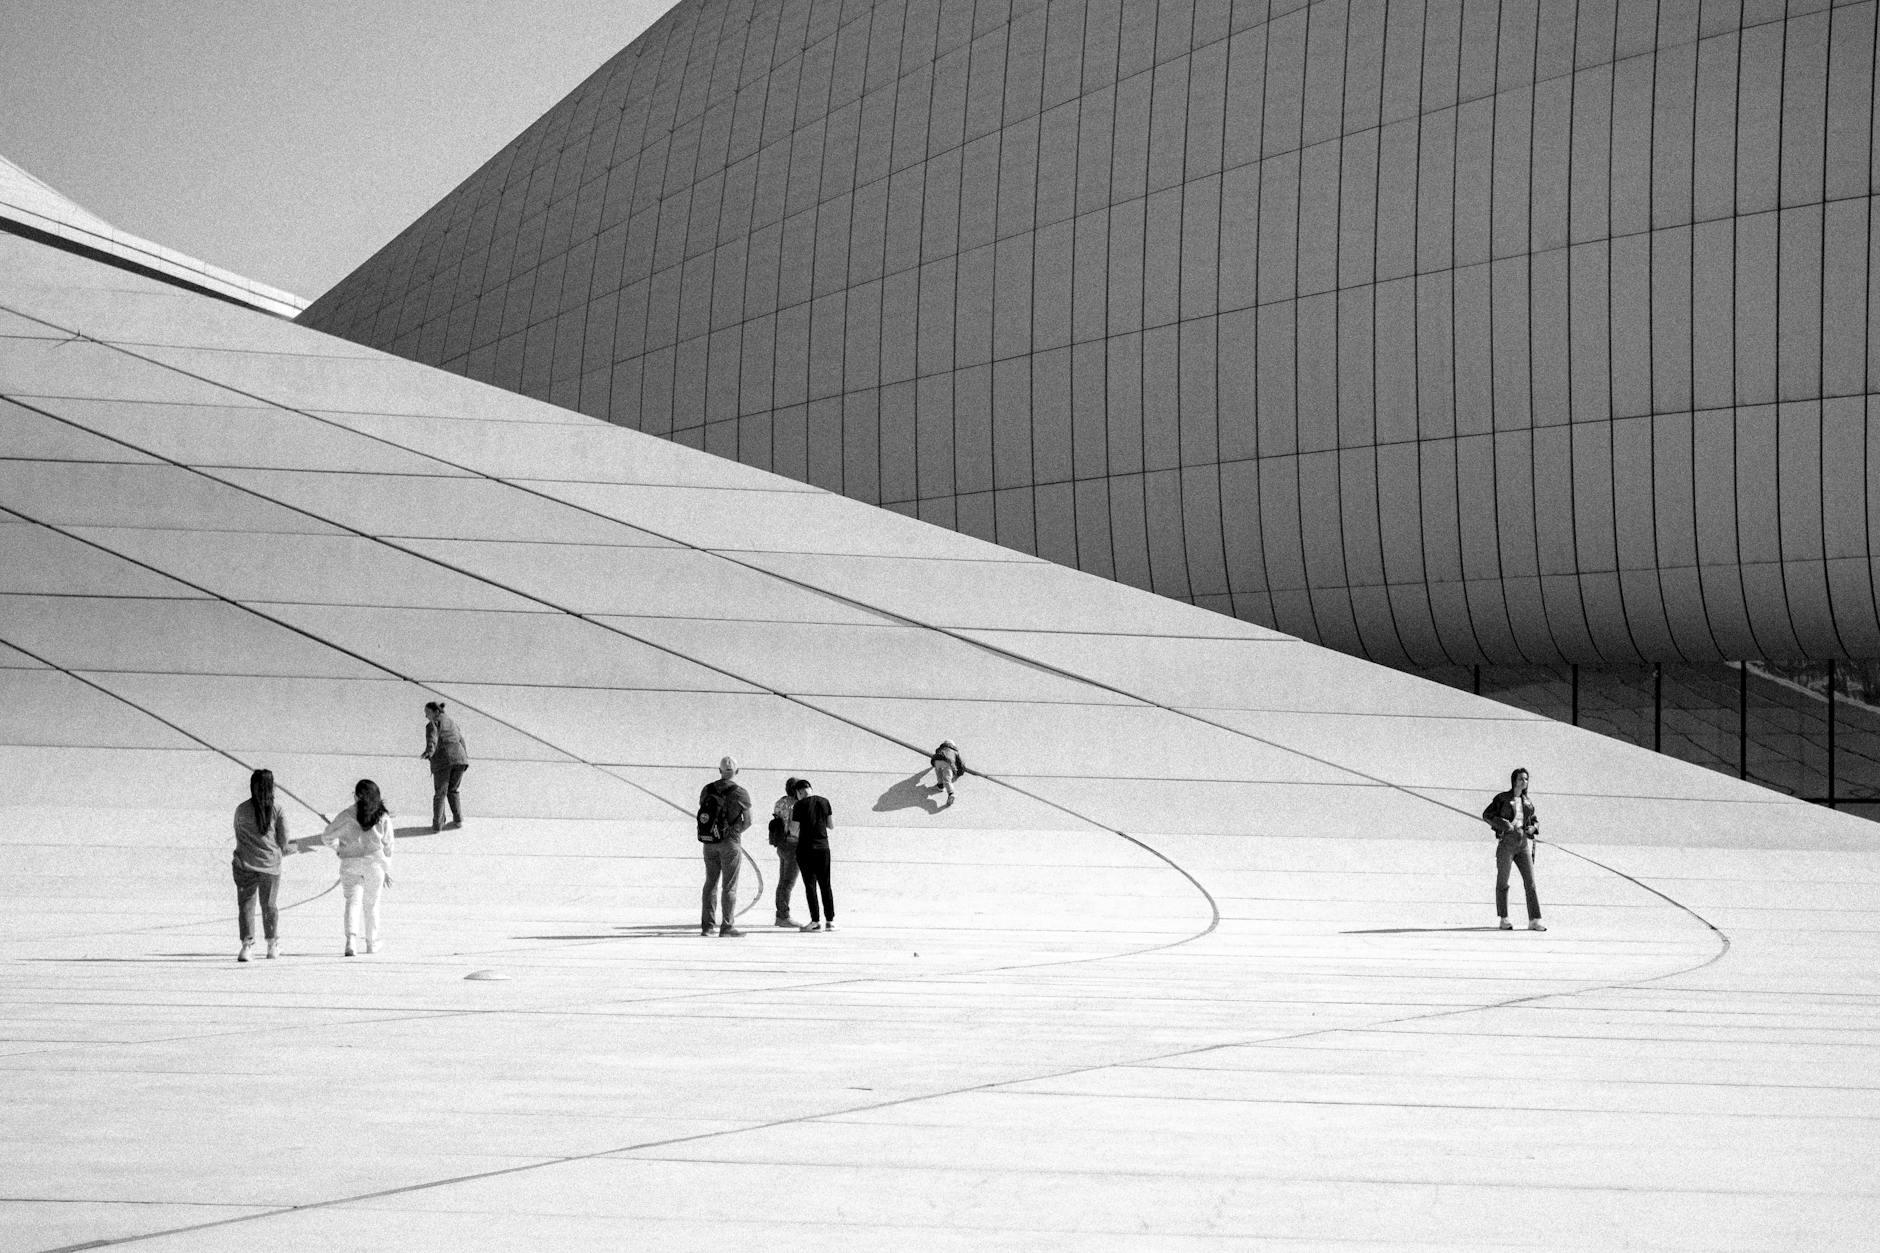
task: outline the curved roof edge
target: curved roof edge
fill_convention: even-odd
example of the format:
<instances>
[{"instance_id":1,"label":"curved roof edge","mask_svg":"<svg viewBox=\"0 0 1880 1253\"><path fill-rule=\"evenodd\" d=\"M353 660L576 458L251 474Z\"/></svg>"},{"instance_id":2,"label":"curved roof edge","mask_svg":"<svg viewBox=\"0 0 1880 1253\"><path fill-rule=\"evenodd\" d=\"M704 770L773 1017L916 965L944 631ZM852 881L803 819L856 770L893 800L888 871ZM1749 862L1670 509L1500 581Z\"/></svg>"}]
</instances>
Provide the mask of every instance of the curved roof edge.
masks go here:
<instances>
[{"instance_id":1,"label":"curved roof edge","mask_svg":"<svg viewBox=\"0 0 1880 1253\"><path fill-rule=\"evenodd\" d=\"M96 260L278 316L293 318L310 302L291 293L262 284L120 230L74 202L4 157L0 157L0 229L32 237L43 243L80 252Z\"/></svg>"}]
</instances>

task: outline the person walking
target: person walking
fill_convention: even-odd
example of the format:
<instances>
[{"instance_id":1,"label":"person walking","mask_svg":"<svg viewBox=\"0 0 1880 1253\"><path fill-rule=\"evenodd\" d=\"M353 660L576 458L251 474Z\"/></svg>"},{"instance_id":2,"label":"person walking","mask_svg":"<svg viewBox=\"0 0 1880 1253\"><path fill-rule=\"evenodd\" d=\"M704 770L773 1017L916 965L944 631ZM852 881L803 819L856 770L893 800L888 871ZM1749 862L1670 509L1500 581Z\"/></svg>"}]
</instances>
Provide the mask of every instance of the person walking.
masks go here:
<instances>
[{"instance_id":1,"label":"person walking","mask_svg":"<svg viewBox=\"0 0 1880 1253\"><path fill-rule=\"evenodd\" d=\"M722 937L739 937L745 933L734 925L736 888L742 859L741 835L750 825L751 800L745 789L734 781L739 768L734 758L726 755L719 764L720 778L709 783L701 790L697 818L698 835L705 864L705 877L701 900L701 935L714 934L714 894L719 898L719 920L715 933Z\"/></svg>"},{"instance_id":2,"label":"person walking","mask_svg":"<svg viewBox=\"0 0 1880 1253\"><path fill-rule=\"evenodd\" d=\"M249 799L237 805L233 819L235 843L232 870L238 901L239 962L247 962L254 942L252 908L258 903L269 960L279 957L277 897L282 857L295 850L288 840L286 820L276 800L274 774L268 769L253 770L249 784Z\"/></svg>"},{"instance_id":3,"label":"person walking","mask_svg":"<svg viewBox=\"0 0 1880 1253\"><path fill-rule=\"evenodd\" d=\"M791 897L799 876L797 856L798 829L792 815L798 781L793 777L786 781L784 793L774 804L769 826L769 842L776 849L778 857L778 878L775 896L775 926L779 928L795 928L797 924L790 912Z\"/></svg>"},{"instance_id":4,"label":"person walking","mask_svg":"<svg viewBox=\"0 0 1880 1253\"><path fill-rule=\"evenodd\" d=\"M930 762L935 772L936 786L944 789L946 804L950 805L956 799L952 780L966 773L966 767L956 745L950 740L943 740L930 757Z\"/></svg>"},{"instance_id":5,"label":"person walking","mask_svg":"<svg viewBox=\"0 0 1880 1253\"><path fill-rule=\"evenodd\" d=\"M454 722L446 713L446 704L440 700L426 703L426 746L421 756L430 762L433 779L432 830L434 834L445 828L444 817L446 800L451 814L450 828L460 828L464 825L459 785L469 763L464 738Z\"/></svg>"},{"instance_id":6,"label":"person walking","mask_svg":"<svg viewBox=\"0 0 1880 1253\"><path fill-rule=\"evenodd\" d=\"M345 945L344 957L355 956L355 939L362 937L366 953L376 952L379 941L379 902L381 890L392 883L389 866L394 840L390 813L375 782L364 778L355 785L354 803L337 814L324 830L319 842L335 849L340 861L339 881L343 892Z\"/></svg>"},{"instance_id":7,"label":"person walking","mask_svg":"<svg viewBox=\"0 0 1880 1253\"><path fill-rule=\"evenodd\" d=\"M1524 768L1517 768L1511 773L1509 789L1496 795L1481 816L1497 832L1497 854L1496 905L1500 930L1513 929L1508 916L1508 896L1511 866L1518 868L1523 882L1530 931L1544 931L1533 868L1534 842L1538 834L1537 812L1529 796L1529 772Z\"/></svg>"},{"instance_id":8,"label":"person walking","mask_svg":"<svg viewBox=\"0 0 1880 1253\"><path fill-rule=\"evenodd\" d=\"M831 853L828 833L834 826L831 805L826 798L814 795L809 781L797 778L793 794L796 798L791 817L798 829L797 858L811 919L800 928L804 931L825 931L835 929L835 903L830 879Z\"/></svg>"}]
</instances>

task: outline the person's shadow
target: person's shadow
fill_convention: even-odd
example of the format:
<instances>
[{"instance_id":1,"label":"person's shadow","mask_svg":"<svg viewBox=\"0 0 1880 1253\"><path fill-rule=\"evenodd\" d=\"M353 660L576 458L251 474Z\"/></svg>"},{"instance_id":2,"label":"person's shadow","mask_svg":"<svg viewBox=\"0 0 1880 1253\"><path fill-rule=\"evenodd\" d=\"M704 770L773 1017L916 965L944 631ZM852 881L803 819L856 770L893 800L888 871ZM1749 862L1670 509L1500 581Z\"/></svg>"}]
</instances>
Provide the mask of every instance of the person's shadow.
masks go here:
<instances>
[{"instance_id":1,"label":"person's shadow","mask_svg":"<svg viewBox=\"0 0 1880 1253\"><path fill-rule=\"evenodd\" d=\"M895 783L876 800L872 812L883 813L909 809L920 809L931 815L940 813L944 807L936 796L943 796L937 784L921 783L931 772L924 768L914 774Z\"/></svg>"},{"instance_id":2,"label":"person's shadow","mask_svg":"<svg viewBox=\"0 0 1880 1253\"><path fill-rule=\"evenodd\" d=\"M1437 931L1500 931L1500 928L1373 928L1368 931L1339 931L1339 935L1423 935Z\"/></svg>"}]
</instances>

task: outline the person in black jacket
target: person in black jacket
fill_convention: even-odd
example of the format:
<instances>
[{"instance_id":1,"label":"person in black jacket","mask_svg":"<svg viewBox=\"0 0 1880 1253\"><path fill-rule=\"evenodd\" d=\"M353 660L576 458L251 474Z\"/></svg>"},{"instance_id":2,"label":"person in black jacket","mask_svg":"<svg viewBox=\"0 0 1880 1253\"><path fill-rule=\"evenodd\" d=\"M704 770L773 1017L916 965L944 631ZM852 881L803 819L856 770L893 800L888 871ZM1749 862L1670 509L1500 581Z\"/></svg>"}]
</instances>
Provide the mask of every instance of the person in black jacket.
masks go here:
<instances>
[{"instance_id":1,"label":"person in black jacket","mask_svg":"<svg viewBox=\"0 0 1880 1253\"><path fill-rule=\"evenodd\" d=\"M1528 795L1530 773L1524 768L1517 768L1511 774L1509 790L1496 794L1481 816L1495 830L1498 839L1497 854L1496 906L1501 930L1513 929L1508 917L1508 893L1511 865L1519 869L1524 885L1530 931L1544 931L1533 869L1533 843L1538 833L1537 813Z\"/></svg>"},{"instance_id":2,"label":"person in black jacket","mask_svg":"<svg viewBox=\"0 0 1880 1253\"><path fill-rule=\"evenodd\" d=\"M806 931L827 931L835 929L835 904L830 878L831 858L828 832L834 827L831 805L827 799L813 795L809 780L796 779L792 794L797 798L790 815L798 830L797 862L801 874L811 920L799 929Z\"/></svg>"},{"instance_id":3,"label":"person in black jacket","mask_svg":"<svg viewBox=\"0 0 1880 1253\"><path fill-rule=\"evenodd\" d=\"M742 859L741 834L750 826L751 800L745 789L734 781L739 765L728 755L719 764L720 778L706 785L700 793L698 833L705 865L705 878L701 901L701 935L710 936L714 931L714 893L719 897L717 936L738 937L745 933L734 925L736 888Z\"/></svg>"}]
</instances>

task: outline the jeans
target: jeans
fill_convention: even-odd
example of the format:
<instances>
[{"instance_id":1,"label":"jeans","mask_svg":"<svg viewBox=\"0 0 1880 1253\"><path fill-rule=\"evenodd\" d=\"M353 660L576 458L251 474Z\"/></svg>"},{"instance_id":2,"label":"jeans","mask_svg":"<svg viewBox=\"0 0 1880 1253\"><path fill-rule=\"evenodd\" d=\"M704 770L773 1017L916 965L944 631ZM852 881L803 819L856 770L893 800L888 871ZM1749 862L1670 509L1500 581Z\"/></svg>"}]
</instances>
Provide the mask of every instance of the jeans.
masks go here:
<instances>
[{"instance_id":1,"label":"jeans","mask_svg":"<svg viewBox=\"0 0 1880 1253\"><path fill-rule=\"evenodd\" d=\"M432 768L434 785L433 808L433 827L442 829L444 822L445 805L447 799L453 820L461 825L463 819L459 789L460 782L468 764L449 764L433 761Z\"/></svg>"},{"instance_id":2,"label":"jeans","mask_svg":"<svg viewBox=\"0 0 1880 1253\"><path fill-rule=\"evenodd\" d=\"M718 897L723 926L732 926L735 915L735 895L741 867L742 852L740 839L733 837L718 842L700 844L705 866L705 878L701 900L701 929L714 928L714 893Z\"/></svg>"},{"instance_id":3,"label":"jeans","mask_svg":"<svg viewBox=\"0 0 1880 1253\"><path fill-rule=\"evenodd\" d=\"M790 901L799 876L799 870L796 845L790 842L776 846L779 861L777 885L775 895L775 915L778 922L790 918Z\"/></svg>"},{"instance_id":4,"label":"jeans","mask_svg":"<svg viewBox=\"0 0 1880 1253\"><path fill-rule=\"evenodd\" d=\"M361 858L341 861L339 877L344 899L344 932L349 941L361 932L355 921L355 915L361 915L364 940L375 944L379 937L379 900L385 877L384 868L375 861Z\"/></svg>"},{"instance_id":5,"label":"jeans","mask_svg":"<svg viewBox=\"0 0 1880 1253\"><path fill-rule=\"evenodd\" d=\"M797 860L801 872L810 914L811 921L835 921L835 908L832 888L830 883L831 849L798 847ZM820 912L818 896L820 890Z\"/></svg>"},{"instance_id":6,"label":"jeans","mask_svg":"<svg viewBox=\"0 0 1880 1253\"><path fill-rule=\"evenodd\" d=\"M233 862L232 869L238 897L238 927L241 944L246 945L253 943L253 930L251 907L258 900L264 935L270 942L277 938L278 915L277 900L279 874L253 871Z\"/></svg>"},{"instance_id":7,"label":"jeans","mask_svg":"<svg viewBox=\"0 0 1880 1253\"><path fill-rule=\"evenodd\" d=\"M1541 916L1533 869L1529 854L1527 838L1521 836L1504 836L1498 840L1497 855L1496 905L1498 917L1508 917L1508 895L1511 864L1519 869L1524 886L1529 920L1538 920Z\"/></svg>"}]
</instances>

